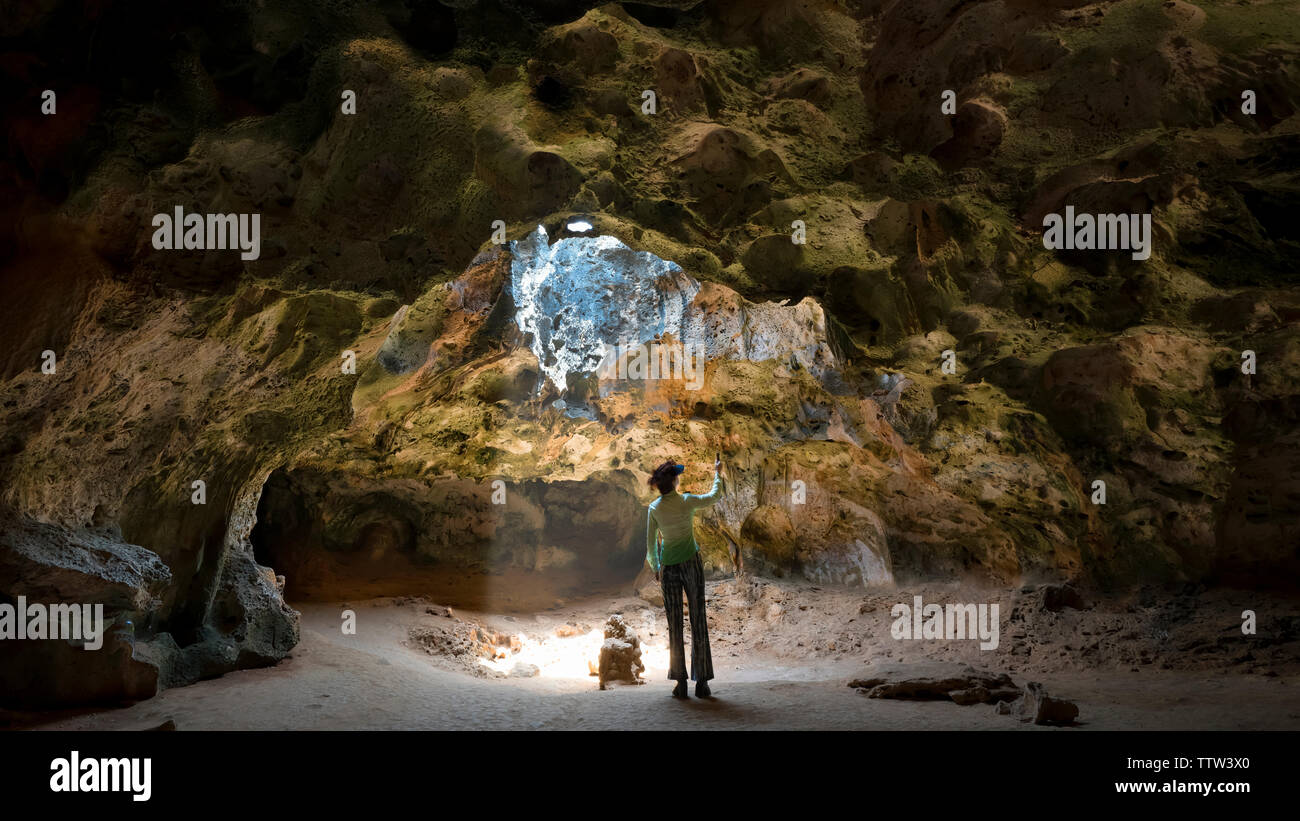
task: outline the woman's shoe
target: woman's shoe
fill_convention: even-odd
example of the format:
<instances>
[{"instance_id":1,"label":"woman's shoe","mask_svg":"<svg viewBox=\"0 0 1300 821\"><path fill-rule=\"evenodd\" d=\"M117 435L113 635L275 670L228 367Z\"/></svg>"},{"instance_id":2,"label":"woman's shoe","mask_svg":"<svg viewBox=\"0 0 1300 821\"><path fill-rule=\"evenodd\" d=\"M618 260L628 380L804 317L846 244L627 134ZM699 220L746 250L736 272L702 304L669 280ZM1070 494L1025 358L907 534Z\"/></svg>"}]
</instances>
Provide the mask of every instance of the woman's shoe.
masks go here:
<instances>
[{"instance_id":1,"label":"woman's shoe","mask_svg":"<svg viewBox=\"0 0 1300 821\"><path fill-rule=\"evenodd\" d=\"M705 681L701 681L696 683L696 689L695 694L697 698L707 698L711 696L711 692L710 689Z\"/></svg>"},{"instance_id":2,"label":"woman's shoe","mask_svg":"<svg viewBox=\"0 0 1300 821\"><path fill-rule=\"evenodd\" d=\"M679 680L672 693L673 697L683 699L688 698L687 684L685 680Z\"/></svg>"}]
</instances>

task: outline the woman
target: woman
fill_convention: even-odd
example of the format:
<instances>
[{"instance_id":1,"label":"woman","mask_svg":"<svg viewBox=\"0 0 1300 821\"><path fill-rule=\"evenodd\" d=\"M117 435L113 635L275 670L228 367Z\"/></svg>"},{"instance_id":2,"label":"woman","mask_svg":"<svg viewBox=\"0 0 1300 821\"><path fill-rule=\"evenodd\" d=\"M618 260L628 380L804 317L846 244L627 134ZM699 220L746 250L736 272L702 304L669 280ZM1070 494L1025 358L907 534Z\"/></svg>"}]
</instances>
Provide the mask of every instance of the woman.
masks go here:
<instances>
[{"instance_id":1,"label":"woman","mask_svg":"<svg viewBox=\"0 0 1300 821\"><path fill-rule=\"evenodd\" d=\"M693 535L693 514L696 509L714 504L722 496L721 462L715 460L715 477L712 490L707 495L681 494L677 492L678 479L685 466L669 461L657 467L647 483L659 490L661 496L649 505L647 525L647 560L655 573L656 580L661 580L669 631L670 651L669 678L678 681L672 696L679 698L687 698L683 626L682 595L685 590L689 608L692 639L691 679L696 681L696 697L705 698L711 694L707 682L713 677L705 611L704 574L698 546ZM659 546L656 536L663 534L663 543Z\"/></svg>"}]
</instances>

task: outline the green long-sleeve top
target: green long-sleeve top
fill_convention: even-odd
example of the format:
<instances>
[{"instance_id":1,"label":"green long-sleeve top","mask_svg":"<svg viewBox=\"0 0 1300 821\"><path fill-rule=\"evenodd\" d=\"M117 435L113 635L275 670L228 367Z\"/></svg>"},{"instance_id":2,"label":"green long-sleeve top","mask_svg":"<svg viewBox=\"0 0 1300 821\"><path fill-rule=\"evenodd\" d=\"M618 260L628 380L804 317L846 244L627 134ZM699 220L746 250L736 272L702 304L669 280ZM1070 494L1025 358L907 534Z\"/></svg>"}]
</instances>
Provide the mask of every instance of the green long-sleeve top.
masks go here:
<instances>
[{"instance_id":1,"label":"green long-sleeve top","mask_svg":"<svg viewBox=\"0 0 1300 821\"><path fill-rule=\"evenodd\" d=\"M696 509L714 504L721 498L723 491L723 481L721 475L716 474L711 492L703 495L674 492L660 496L649 505L647 524L647 560L656 573L663 567L680 563L692 558L698 550L693 531L693 514ZM658 533L664 534L662 547L656 546Z\"/></svg>"}]
</instances>

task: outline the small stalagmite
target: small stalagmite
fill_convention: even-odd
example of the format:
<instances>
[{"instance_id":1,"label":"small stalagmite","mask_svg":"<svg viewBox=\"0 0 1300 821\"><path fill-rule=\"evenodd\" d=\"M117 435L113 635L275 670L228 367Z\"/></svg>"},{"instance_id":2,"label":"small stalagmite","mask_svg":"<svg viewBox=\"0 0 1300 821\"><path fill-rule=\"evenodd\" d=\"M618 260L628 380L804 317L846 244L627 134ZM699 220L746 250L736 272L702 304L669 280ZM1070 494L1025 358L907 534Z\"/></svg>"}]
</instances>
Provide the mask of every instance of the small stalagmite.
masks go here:
<instances>
[{"instance_id":1,"label":"small stalagmite","mask_svg":"<svg viewBox=\"0 0 1300 821\"><path fill-rule=\"evenodd\" d=\"M604 634L605 638L600 651L598 670L600 689L604 691L609 683L616 681L634 684L645 683L639 678L645 669L641 657L641 648L639 638L627 624L621 615L616 614L611 616L606 624Z\"/></svg>"}]
</instances>

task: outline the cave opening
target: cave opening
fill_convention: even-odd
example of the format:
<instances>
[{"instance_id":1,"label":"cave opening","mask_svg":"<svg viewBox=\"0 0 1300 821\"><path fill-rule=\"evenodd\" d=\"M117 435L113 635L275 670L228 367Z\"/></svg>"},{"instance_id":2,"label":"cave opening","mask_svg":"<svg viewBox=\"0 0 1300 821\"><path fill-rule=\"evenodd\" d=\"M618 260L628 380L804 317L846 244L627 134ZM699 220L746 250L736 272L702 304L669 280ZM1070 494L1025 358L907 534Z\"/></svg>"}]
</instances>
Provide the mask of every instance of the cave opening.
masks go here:
<instances>
[{"instance_id":1,"label":"cave opening","mask_svg":"<svg viewBox=\"0 0 1300 821\"><path fill-rule=\"evenodd\" d=\"M362 597L423 596L448 605L513 612L546 609L574 597L630 590L643 561L644 506L621 476L574 481L482 481L440 478L425 482L406 479L337 476L315 470L279 468L268 477L258 504L256 523L249 537L257 563L285 576L285 598L290 601L336 601Z\"/></svg>"}]
</instances>

